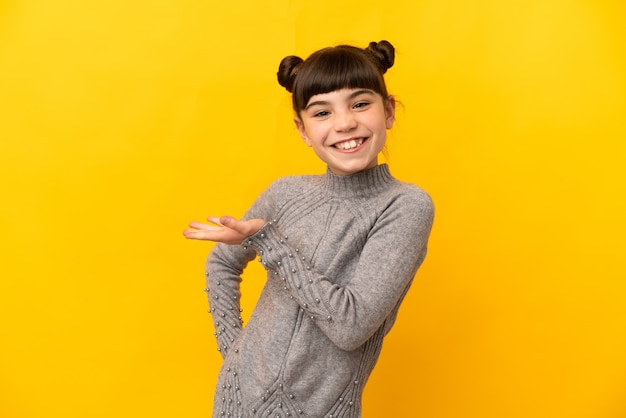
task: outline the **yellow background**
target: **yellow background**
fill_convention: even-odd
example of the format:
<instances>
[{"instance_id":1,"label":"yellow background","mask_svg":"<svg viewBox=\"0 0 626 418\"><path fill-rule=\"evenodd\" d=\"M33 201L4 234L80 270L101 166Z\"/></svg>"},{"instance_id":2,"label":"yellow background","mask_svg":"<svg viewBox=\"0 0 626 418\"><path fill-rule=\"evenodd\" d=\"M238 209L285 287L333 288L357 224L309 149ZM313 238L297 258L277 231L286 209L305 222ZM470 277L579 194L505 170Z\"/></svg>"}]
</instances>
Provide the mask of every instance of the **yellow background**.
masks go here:
<instances>
[{"instance_id":1,"label":"yellow background","mask_svg":"<svg viewBox=\"0 0 626 418\"><path fill-rule=\"evenodd\" d=\"M626 416L626 221L626 30L624 1L556 0L257 1L219 2L208 0L121 1L5 0L0 5L0 418L67 417L210 417L213 387L220 362L205 301L203 266L210 244L183 240L181 232L189 221L226 213L238 216L271 181L281 175L323 172L324 168L301 142L292 124L289 95L274 80L279 60L292 53L304 56L326 45L388 39L397 47L397 65L388 72L389 89L403 103L389 141L389 162L396 177L419 184L431 193L438 209L429 254L402 309L364 396L364 418L393 417L456 418L617 418ZM257 264L246 276L244 307L248 316L264 278Z\"/></svg>"}]
</instances>

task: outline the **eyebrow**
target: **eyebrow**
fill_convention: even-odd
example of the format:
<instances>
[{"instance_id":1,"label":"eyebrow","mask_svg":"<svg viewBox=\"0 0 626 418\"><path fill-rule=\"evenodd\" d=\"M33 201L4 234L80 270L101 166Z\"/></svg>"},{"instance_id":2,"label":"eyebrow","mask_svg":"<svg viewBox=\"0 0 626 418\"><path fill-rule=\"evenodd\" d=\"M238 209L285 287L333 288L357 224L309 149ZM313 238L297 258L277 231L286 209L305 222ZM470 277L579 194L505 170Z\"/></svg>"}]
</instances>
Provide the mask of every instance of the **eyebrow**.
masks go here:
<instances>
[{"instance_id":1,"label":"eyebrow","mask_svg":"<svg viewBox=\"0 0 626 418\"><path fill-rule=\"evenodd\" d=\"M351 100L363 94L375 94L375 92L371 90L367 89L361 89L355 91L348 96L348 99ZM309 109L310 107L318 105L324 106L329 104L329 102L327 101L315 101L307 104L304 109L305 111Z\"/></svg>"}]
</instances>

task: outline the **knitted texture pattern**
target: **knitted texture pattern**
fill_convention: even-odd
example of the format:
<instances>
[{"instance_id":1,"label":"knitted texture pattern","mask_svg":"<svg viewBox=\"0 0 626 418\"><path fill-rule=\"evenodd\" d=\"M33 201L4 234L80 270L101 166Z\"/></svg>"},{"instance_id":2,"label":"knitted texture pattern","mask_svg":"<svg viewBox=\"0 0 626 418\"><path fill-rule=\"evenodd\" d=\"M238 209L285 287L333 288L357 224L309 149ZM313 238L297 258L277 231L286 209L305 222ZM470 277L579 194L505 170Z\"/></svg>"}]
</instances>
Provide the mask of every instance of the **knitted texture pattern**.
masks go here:
<instances>
[{"instance_id":1,"label":"knitted texture pattern","mask_svg":"<svg viewBox=\"0 0 626 418\"><path fill-rule=\"evenodd\" d=\"M325 175L284 177L274 182L257 200L245 215L244 219L261 218L268 221L265 226L237 247L218 243L208 257L206 269L208 294L219 349L224 359L214 399L214 417L263 417L356 418L361 416L361 396L366 382L379 356L384 338L394 324L400 304L425 256L434 213L431 198L419 187L396 180L390 173L387 165L383 165L349 176L337 176L328 171ZM258 256L267 271L266 283L248 324L243 328L239 306L241 275L248 262Z\"/></svg>"}]
</instances>

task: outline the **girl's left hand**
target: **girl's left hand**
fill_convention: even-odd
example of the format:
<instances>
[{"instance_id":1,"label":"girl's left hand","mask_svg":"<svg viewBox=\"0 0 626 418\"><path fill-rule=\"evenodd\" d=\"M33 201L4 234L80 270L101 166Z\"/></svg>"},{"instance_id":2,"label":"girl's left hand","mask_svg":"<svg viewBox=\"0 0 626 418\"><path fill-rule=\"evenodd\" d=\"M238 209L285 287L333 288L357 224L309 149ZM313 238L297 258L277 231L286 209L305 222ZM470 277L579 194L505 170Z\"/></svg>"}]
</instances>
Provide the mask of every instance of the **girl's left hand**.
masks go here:
<instances>
[{"instance_id":1,"label":"girl's left hand","mask_svg":"<svg viewBox=\"0 0 626 418\"><path fill-rule=\"evenodd\" d=\"M266 223L264 219L238 220L229 216L223 216L220 218L211 216L206 219L212 224L207 224L196 222L192 222L188 225L191 227L183 231L183 235L189 239L206 240L233 245L241 244L245 238L254 234L263 227Z\"/></svg>"}]
</instances>

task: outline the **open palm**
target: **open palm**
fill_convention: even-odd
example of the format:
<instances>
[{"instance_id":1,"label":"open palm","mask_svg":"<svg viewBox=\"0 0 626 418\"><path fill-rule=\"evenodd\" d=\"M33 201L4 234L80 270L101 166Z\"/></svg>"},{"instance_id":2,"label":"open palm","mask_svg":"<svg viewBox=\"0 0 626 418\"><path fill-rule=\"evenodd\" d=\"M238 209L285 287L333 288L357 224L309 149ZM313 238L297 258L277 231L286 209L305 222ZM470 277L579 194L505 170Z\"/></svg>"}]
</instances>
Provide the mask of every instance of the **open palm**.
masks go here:
<instances>
[{"instance_id":1,"label":"open palm","mask_svg":"<svg viewBox=\"0 0 626 418\"><path fill-rule=\"evenodd\" d=\"M197 222L191 222L188 229L183 230L183 234L187 239L205 240L223 243L233 245L241 244L245 238L255 233L265 225L266 221L262 219L238 220L229 216L215 217L211 216L207 218L209 224Z\"/></svg>"}]
</instances>

